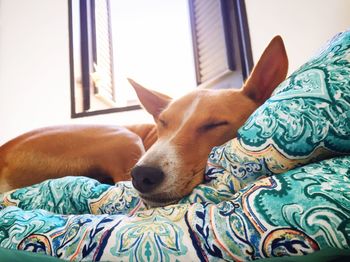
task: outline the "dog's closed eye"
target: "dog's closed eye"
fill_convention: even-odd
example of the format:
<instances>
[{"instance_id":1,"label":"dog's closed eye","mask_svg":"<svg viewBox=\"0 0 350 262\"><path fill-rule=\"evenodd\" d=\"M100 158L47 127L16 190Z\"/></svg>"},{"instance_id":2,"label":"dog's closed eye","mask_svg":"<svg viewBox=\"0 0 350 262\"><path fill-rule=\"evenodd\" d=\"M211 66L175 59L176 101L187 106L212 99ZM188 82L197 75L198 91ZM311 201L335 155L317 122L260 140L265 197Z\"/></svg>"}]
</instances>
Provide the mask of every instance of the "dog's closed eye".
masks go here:
<instances>
[{"instance_id":1,"label":"dog's closed eye","mask_svg":"<svg viewBox=\"0 0 350 262\"><path fill-rule=\"evenodd\" d=\"M205 124L199 128L199 131L204 132L209 131L215 129L219 127L225 126L229 124L228 121L218 121L216 122L210 122L206 124Z\"/></svg>"},{"instance_id":2,"label":"dog's closed eye","mask_svg":"<svg viewBox=\"0 0 350 262\"><path fill-rule=\"evenodd\" d=\"M158 121L163 128L164 126L164 128L168 126L167 120L166 122L164 119L158 119Z\"/></svg>"}]
</instances>

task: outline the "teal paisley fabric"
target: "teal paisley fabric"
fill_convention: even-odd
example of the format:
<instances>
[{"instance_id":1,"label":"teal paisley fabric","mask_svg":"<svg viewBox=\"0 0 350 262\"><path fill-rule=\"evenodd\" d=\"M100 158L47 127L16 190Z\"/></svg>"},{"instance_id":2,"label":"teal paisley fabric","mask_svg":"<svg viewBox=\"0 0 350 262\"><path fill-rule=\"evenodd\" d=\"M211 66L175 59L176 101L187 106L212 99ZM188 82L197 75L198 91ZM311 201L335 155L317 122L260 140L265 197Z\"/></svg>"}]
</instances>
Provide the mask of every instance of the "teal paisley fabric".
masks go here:
<instances>
[{"instance_id":1,"label":"teal paisley fabric","mask_svg":"<svg viewBox=\"0 0 350 262\"><path fill-rule=\"evenodd\" d=\"M81 261L183 261L249 260L277 256L309 254L318 250L331 247L345 249L349 248L350 240L350 157L338 157L298 168L277 176L268 177L255 182L235 193L228 190L229 199L216 204L210 201L198 203L184 203L161 208L145 209L138 200L128 205L118 205L118 195L127 188L109 186L106 191L98 190L85 201L75 201L86 196L86 189L104 186L89 178L67 178L52 180L39 185L7 193L2 196L2 209L0 213L0 247L23 250L45 254L68 260ZM67 191L48 200L47 189L56 190L67 186L67 184L75 184L76 191ZM115 204L116 208L104 209L105 201L101 202L102 209L94 207L95 202L106 197L110 204ZM35 201L27 202L20 192L26 193L35 190ZM59 210L66 215L47 211ZM25 207L19 208L25 202Z\"/></svg>"},{"instance_id":2,"label":"teal paisley fabric","mask_svg":"<svg viewBox=\"0 0 350 262\"><path fill-rule=\"evenodd\" d=\"M350 32L345 32L332 39L321 52L293 74L275 90L274 95L254 113L239 131L239 136L220 147L214 148L209 157L204 184L197 187L177 204L159 208L148 209L140 199L130 182L122 182L113 186L101 184L93 179L81 177L67 177L48 181L32 186L0 194L0 247L34 252L74 261L216 261L222 260L234 261L251 260L272 257L304 255L331 248L350 249L350 66Z\"/></svg>"},{"instance_id":3,"label":"teal paisley fabric","mask_svg":"<svg viewBox=\"0 0 350 262\"><path fill-rule=\"evenodd\" d=\"M239 129L237 138L230 141L225 145L214 149L209 158L209 165L222 167L233 174L239 181L238 189L261 177L282 173L296 167L333 156L350 153L350 31L336 35L320 53L304 65L278 86L271 98L255 111L244 125Z\"/></svg>"}]
</instances>

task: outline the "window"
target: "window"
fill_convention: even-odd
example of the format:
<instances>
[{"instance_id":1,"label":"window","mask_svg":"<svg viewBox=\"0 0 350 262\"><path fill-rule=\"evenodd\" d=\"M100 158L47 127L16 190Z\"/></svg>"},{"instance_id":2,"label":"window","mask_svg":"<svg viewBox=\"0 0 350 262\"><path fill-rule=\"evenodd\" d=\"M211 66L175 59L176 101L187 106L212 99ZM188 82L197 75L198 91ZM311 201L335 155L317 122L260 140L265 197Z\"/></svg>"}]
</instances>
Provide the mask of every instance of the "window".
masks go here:
<instances>
[{"instance_id":1,"label":"window","mask_svg":"<svg viewBox=\"0 0 350 262\"><path fill-rule=\"evenodd\" d=\"M227 88L234 87L240 87L242 83L248 76L252 67L252 58L247 21L244 1L240 0L216 0L212 1L194 0L189 0L194 51L195 57L196 75L197 85L207 87L222 87Z\"/></svg>"},{"instance_id":2,"label":"window","mask_svg":"<svg viewBox=\"0 0 350 262\"><path fill-rule=\"evenodd\" d=\"M77 112L89 112L90 108L99 109L105 104L109 106L114 106L115 92L114 94L113 55L111 39L110 23L109 0L104 1L70 1L71 25L71 48L71 70L72 78L71 82L72 94L72 111ZM74 17L73 14L79 14Z\"/></svg>"},{"instance_id":3,"label":"window","mask_svg":"<svg viewBox=\"0 0 350 262\"><path fill-rule=\"evenodd\" d=\"M244 5L244 1L236 0L212 0L208 1L198 0L135 0L131 1L117 0L69 0L69 10L71 71L72 117L78 117L111 112L140 109L136 96L125 78L129 77L148 87L172 96L179 96L198 86L208 88L228 88L234 86L240 86L250 70L252 63ZM161 89L167 86L167 90Z\"/></svg>"}]
</instances>

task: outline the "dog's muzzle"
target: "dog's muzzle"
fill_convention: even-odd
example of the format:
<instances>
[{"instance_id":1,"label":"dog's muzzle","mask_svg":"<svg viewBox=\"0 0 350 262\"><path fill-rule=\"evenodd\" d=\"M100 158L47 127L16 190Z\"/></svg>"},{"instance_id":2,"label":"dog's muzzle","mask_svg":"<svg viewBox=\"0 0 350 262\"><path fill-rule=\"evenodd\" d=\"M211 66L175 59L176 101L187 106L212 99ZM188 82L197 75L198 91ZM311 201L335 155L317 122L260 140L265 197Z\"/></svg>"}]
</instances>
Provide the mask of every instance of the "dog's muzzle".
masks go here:
<instances>
[{"instance_id":1,"label":"dog's muzzle","mask_svg":"<svg viewBox=\"0 0 350 262\"><path fill-rule=\"evenodd\" d=\"M141 193L146 193L150 192L163 182L165 176L162 170L158 168L146 166L136 166L131 170L132 183L135 188L136 189Z\"/></svg>"}]
</instances>

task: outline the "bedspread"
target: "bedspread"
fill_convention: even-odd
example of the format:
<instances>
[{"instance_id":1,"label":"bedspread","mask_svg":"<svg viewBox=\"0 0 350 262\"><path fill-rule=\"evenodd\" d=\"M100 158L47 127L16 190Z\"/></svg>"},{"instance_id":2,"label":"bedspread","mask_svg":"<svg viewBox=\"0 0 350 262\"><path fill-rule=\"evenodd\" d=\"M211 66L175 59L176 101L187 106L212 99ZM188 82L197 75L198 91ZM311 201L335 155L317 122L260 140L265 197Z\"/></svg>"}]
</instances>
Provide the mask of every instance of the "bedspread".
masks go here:
<instances>
[{"instance_id":1,"label":"bedspread","mask_svg":"<svg viewBox=\"0 0 350 262\"><path fill-rule=\"evenodd\" d=\"M350 234L350 157L340 157L312 164L286 172L282 175L264 178L253 183L236 193L230 190L229 186L225 188L212 186L200 187L181 204L147 210L137 197L129 183L121 183L116 186L108 186L91 179L70 177L47 181L38 185L17 190L2 196L0 216L0 247L39 252L69 260L102 261L120 260L133 261L163 261L176 260L185 261L216 260L220 258L231 260L248 260L274 256L307 254L323 248L335 247L344 249L349 248ZM226 174L217 174L216 180L227 182ZM217 193L217 199L208 199L205 195L213 191ZM206 201L190 204L188 199ZM127 191L128 197L123 197Z\"/></svg>"},{"instance_id":2,"label":"bedspread","mask_svg":"<svg viewBox=\"0 0 350 262\"><path fill-rule=\"evenodd\" d=\"M198 186L177 204L159 208L148 209L140 199L130 182L122 182L113 186L102 184L92 179L81 177L68 177L48 181L0 195L0 247L41 253L67 260L81 261L186 261L251 260L269 257L304 255L328 248L349 249L350 237L350 30L337 35L317 54L278 86L272 97L257 109L238 132L238 136L225 144L214 148L209 156L204 183Z\"/></svg>"}]
</instances>

